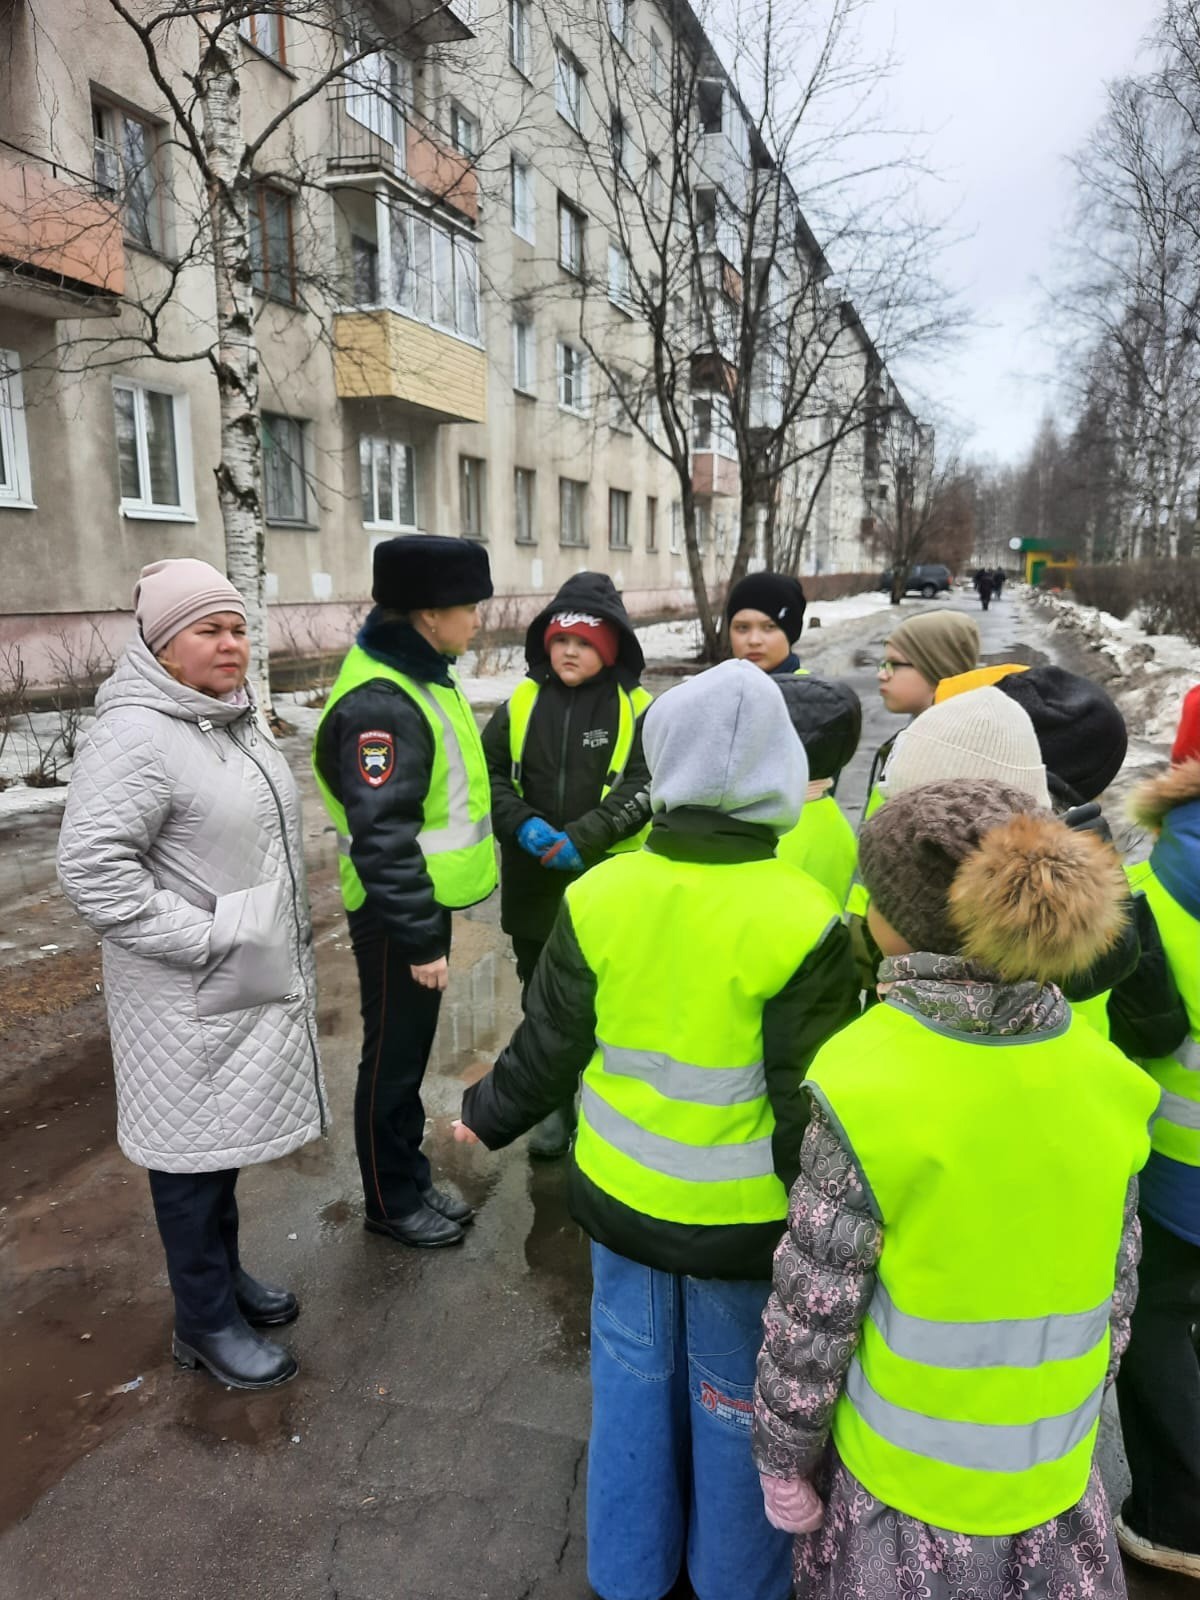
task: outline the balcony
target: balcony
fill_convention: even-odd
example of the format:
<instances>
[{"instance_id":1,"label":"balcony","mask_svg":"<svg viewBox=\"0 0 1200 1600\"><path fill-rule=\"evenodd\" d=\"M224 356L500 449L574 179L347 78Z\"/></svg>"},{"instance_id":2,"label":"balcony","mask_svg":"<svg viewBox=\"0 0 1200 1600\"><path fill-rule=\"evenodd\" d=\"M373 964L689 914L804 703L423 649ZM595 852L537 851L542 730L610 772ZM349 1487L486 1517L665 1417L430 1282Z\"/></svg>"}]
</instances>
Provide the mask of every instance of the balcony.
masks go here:
<instances>
[{"instance_id":1,"label":"balcony","mask_svg":"<svg viewBox=\"0 0 1200 1600\"><path fill-rule=\"evenodd\" d=\"M413 38L423 43L440 44L470 39L475 36L478 9L477 0L362 0L363 8L373 18L385 38Z\"/></svg>"},{"instance_id":2,"label":"balcony","mask_svg":"<svg viewBox=\"0 0 1200 1600\"><path fill-rule=\"evenodd\" d=\"M380 309L339 313L334 320L336 391L341 400L394 400L425 420L437 424L456 422L487 422L487 360L485 350L395 311Z\"/></svg>"},{"instance_id":3,"label":"balcony","mask_svg":"<svg viewBox=\"0 0 1200 1600\"><path fill-rule=\"evenodd\" d=\"M430 124L409 109L402 113L392 101L363 90L340 88L332 98L333 142L327 165L331 175L360 176L376 172L421 189L476 223L479 213L478 177L470 159L437 138Z\"/></svg>"},{"instance_id":4,"label":"balcony","mask_svg":"<svg viewBox=\"0 0 1200 1600\"><path fill-rule=\"evenodd\" d=\"M749 176L749 154L741 143L724 130L706 131L702 127L695 144L695 161L699 183L721 190L735 209L740 210L746 204Z\"/></svg>"},{"instance_id":5,"label":"balcony","mask_svg":"<svg viewBox=\"0 0 1200 1600\"><path fill-rule=\"evenodd\" d=\"M740 493L740 473L738 460L717 450L706 450L694 449L692 455L692 484L694 496L702 499L721 498L737 498Z\"/></svg>"},{"instance_id":6,"label":"balcony","mask_svg":"<svg viewBox=\"0 0 1200 1600\"><path fill-rule=\"evenodd\" d=\"M82 183L59 176L56 168L12 149L0 153L0 307L47 320L113 316L119 309L125 274L123 232L118 206L96 198Z\"/></svg>"}]
</instances>

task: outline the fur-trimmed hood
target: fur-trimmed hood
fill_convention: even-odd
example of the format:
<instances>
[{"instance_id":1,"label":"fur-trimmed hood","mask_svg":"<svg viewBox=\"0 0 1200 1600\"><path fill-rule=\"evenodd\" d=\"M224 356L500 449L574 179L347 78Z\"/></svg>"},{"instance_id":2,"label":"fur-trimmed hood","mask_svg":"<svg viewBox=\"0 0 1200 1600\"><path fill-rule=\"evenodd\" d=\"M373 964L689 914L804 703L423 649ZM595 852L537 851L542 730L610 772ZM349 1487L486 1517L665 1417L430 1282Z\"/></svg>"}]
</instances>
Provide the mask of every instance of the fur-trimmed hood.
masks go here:
<instances>
[{"instance_id":1,"label":"fur-trimmed hood","mask_svg":"<svg viewBox=\"0 0 1200 1600\"><path fill-rule=\"evenodd\" d=\"M1093 833L1073 830L1046 814L1021 813L989 831L957 871L950 893L951 916L962 937L962 955L1008 982L1031 980L1060 983L1090 967L1119 937L1128 909L1128 890L1123 870L1114 849Z\"/></svg>"},{"instance_id":2,"label":"fur-trimmed hood","mask_svg":"<svg viewBox=\"0 0 1200 1600\"><path fill-rule=\"evenodd\" d=\"M1177 808L1200 800L1200 760L1190 760L1171 767L1137 786L1130 799L1130 814L1139 825L1155 832L1160 832L1168 814Z\"/></svg>"}]
</instances>

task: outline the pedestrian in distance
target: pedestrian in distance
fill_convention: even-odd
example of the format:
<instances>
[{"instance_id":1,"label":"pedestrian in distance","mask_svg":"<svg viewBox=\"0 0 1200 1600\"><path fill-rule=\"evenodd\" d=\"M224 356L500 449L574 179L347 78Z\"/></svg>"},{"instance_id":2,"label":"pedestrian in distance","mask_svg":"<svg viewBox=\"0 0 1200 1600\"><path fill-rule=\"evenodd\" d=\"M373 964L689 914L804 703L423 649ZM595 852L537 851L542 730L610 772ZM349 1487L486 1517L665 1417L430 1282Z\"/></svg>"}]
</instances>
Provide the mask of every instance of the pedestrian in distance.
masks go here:
<instances>
[{"instance_id":1,"label":"pedestrian in distance","mask_svg":"<svg viewBox=\"0 0 1200 1600\"><path fill-rule=\"evenodd\" d=\"M645 847L602 863L570 885L530 987L524 1020L490 1074L466 1092L457 1137L495 1149L510 1143L583 1081L580 1120L567 1177L570 1212L592 1239L592 1420L588 1474L588 1571L601 1600L660 1600L684 1567L698 1600L788 1600L791 1576L787 1539L767 1525L750 1452L751 1395L772 1251L782 1225L803 1131L801 1080L819 1044L858 1012L857 985L837 904L817 883L776 856L776 841L794 826L803 805L808 766L780 696L761 671L735 660L671 689L651 706L643 723L654 817Z\"/></svg>"},{"instance_id":2,"label":"pedestrian in distance","mask_svg":"<svg viewBox=\"0 0 1200 1600\"><path fill-rule=\"evenodd\" d=\"M966 777L1007 782L1027 793L1035 805L1050 808L1054 795L1061 801L1079 794L1046 767L1049 756L1065 767L1089 795L1125 752L1125 728L1118 711L1101 689L1054 667L1012 677L1021 697L1004 692L1009 679L950 698L926 712L897 745L885 784L888 800L925 784ZM1087 970L1055 976L1072 1007L1130 1056L1159 1055L1176 1048L1187 1031L1187 1016L1165 954L1148 898L1141 891L1128 897L1118 936ZM1096 804L1057 806L1067 826L1088 829L1110 844L1112 836ZM1090 736L1108 747L1104 758L1081 742ZM1042 729L1030 718L1026 705L1037 712ZM1052 710L1051 690L1059 695ZM1112 725L1104 701L1117 721Z\"/></svg>"},{"instance_id":3,"label":"pedestrian in distance","mask_svg":"<svg viewBox=\"0 0 1200 1600\"><path fill-rule=\"evenodd\" d=\"M608 575L586 572L573 575L528 627L525 650L528 674L508 702L495 713L482 734L492 789L493 826L501 849L501 926L511 937L524 995L568 884L614 851L637 848L650 817L649 778L642 749L641 718L652 697L639 685L645 658L621 598ZM550 1160L565 1155L575 1127L574 1094L532 1131L529 1155Z\"/></svg>"},{"instance_id":4,"label":"pedestrian in distance","mask_svg":"<svg viewBox=\"0 0 1200 1600\"><path fill-rule=\"evenodd\" d=\"M58 849L58 872L64 895L101 938L118 1107L117 1141L130 1160L146 1168L174 1300L173 1357L183 1367L204 1367L230 1388L262 1389L286 1382L298 1369L291 1353L256 1330L290 1323L299 1313L295 1294L256 1279L240 1264L236 1186L240 1169L286 1155L325 1132L326 1115L316 1036L316 993L299 798L287 761L260 720L246 678L250 657L244 598L223 575L203 561L176 558L144 567L134 593L136 632L111 677L97 690L96 719L76 754Z\"/></svg>"},{"instance_id":5,"label":"pedestrian in distance","mask_svg":"<svg viewBox=\"0 0 1200 1600\"><path fill-rule=\"evenodd\" d=\"M1006 574L1003 569L997 567L992 574L993 582L994 597L998 600L1002 597L1003 588L1006 581Z\"/></svg>"},{"instance_id":6,"label":"pedestrian in distance","mask_svg":"<svg viewBox=\"0 0 1200 1600\"><path fill-rule=\"evenodd\" d=\"M833 794L840 770L854 755L861 733L861 705L850 686L814 678L800 663L793 648L801 633L807 601L801 584L792 576L765 571L748 575L731 589L726 606L726 623L732 658L748 660L776 680L783 692L793 727L807 747L811 781L798 825L780 842L778 854L818 879L844 907L854 873L857 852L854 832Z\"/></svg>"},{"instance_id":7,"label":"pedestrian in distance","mask_svg":"<svg viewBox=\"0 0 1200 1600\"><path fill-rule=\"evenodd\" d=\"M436 1186L422 1143L426 1124L421 1089L449 976L451 913L487 898L497 884L487 768L474 716L452 665L467 650L478 627L477 603L493 594L487 554L469 540L415 534L382 541L374 552L373 607L342 665L317 728L312 756L317 784L338 833L340 883L360 984L364 1032L355 1097L355 1141L365 1200L365 1228L407 1245L429 1248L459 1244L473 1211L465 1201Z\"/></svg>"},{"instance_id":8,"label":"pedestrian in distance","mask_svg":"<svg viewBox=\"0 0 1200 1600\"><path fill-rule=\"evenodd\" d=\"M1142 1063L1164 1092L1159 1114L1151 1129L1152 1152L1141 1181L1142 1253L1130 1344L1117 1382L1118 1402L1132 1484L1117 1523L1117 1538L1124 1552L1151 1566L1200 1578L1200 1359L1195 1338L1200 1315L1200 688L1187 695L1168 772L1141 785L1133 797L1133 813L1155 840L1148 862L1127 869L1131 880L1148 898L1187 1009L1187 1036L1177 1048Z\"/></svg>"},{"instance_id":9,"label":"pedestrian in distance","mask_svg":"<svg viewBox=\"0 0 1200 1600\"><path fill-rule=\"evenodd\" d=\"M1125 1344L1137 1285L1136 1175L1146 1159L1158 1086L1069 1010L1052 976L1088 967L1116 935L1123 912L1122 870L1109 845L1030 807L1027 791L989 781L962 779L919 787L891 799L860 835L860 868L871 893L871 931L885 955L877 975L882 1001L822 1047L805 1080L813 1104L768 1308L756 1391L755 1448L771 1520L794 1533L798 1600L839 1600L846 1595L1021 1595L1024 1600L1125 1596L1124 1577L1094 1453L1101 1403Z\"/></svg>"},{"instance_id":10,"label":"pedestrian in distance","mask_svg":"<svg viewBox=\"0 0 1200 1600\"><path fill-rule=\"evenodd\" d=\"M992 573L985 569L976 574L975 585L980 598L982 610L986 612L989 608L994 590L994 579Z\"/></svg>"}]
</instances>

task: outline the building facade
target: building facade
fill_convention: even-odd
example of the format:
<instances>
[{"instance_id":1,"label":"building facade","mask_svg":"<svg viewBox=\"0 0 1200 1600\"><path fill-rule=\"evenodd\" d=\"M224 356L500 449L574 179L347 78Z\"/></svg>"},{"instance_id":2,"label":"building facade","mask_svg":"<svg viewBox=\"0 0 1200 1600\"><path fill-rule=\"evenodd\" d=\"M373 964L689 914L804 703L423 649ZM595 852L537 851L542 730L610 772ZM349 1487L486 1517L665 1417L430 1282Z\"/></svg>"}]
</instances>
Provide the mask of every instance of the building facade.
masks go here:
<instances>
[{"instance_id":1,"label":"building facade","mask_svg":"<svg viewBox=\"0 0 1200 1600\"><path fill-rule=\"evenodd\" d=\"M369 604L371 553L377 540L417 530L469 536L487 543L497 586L492 619L517 624L574 570L608 570L637 614L661 613L690 605L680 469L662 452L658 401L644 377L668 345L685 378L672 405L688 434L687 475L707 578L718 584L731 559L740 518L738 458L721 389L707 376L723 335L689 303L687 282L663 291L664 328L651 315L658 286L654 232L631 227L625 194L656 215L665 174L653 151L670 143L672 42L699 24L666 0L603 0L596 12L523 0L451 0L421 12L422 0L361 0L358 11L302 0L252 14L230 4L226 43L237 55L244 140L256 143L250 223L261 407L266 574L273 649L304 654L341 643ZM83 651L89 635L116 647L128 629L131 586L146 561L195 554L223 566L223 532L216 491L222 429L212 358L217 292L204 198L183 128L162 85L186 85L202 44L196 23L178 18L160 34L154 70L129 26L98 0L23 0L0 17L0 541L0 646L20 648L34 679L52 675L55 650ZM851 430L832 453L799 462L785 492L816 509L802 570L862 570L863 434ZM712 208L713 269L731 280L719 246L754 163L761 160L737 96L714 64L704 82L695 130L695 204ZM612 62L639 92L626 120ZM873 356L866 340L846 368L852 386Z\"/></svg>"}]
</instances>

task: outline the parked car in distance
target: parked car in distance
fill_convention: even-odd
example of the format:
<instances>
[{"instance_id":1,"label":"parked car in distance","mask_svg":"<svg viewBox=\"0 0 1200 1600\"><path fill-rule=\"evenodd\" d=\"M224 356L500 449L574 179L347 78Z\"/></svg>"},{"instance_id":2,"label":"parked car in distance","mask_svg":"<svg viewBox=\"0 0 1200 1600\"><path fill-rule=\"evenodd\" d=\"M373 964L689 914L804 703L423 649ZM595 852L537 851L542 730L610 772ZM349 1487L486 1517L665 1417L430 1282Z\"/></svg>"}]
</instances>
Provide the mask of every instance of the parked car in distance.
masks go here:
<instances>
[{"instance_id":1,"label":"parked car in distance","mask_svg":"<svg viewBox=\"0 0 1200 1600\"><path fill-rule=\"evenodd\" d=\"M952 585L952 576L947 566L938 563L916 565L911 568L904 593L918 593L928 600L942 593L948 593ZM892 570L882 573L878 586L881 591L890 591L892 584Z\"/></svg>"}]
</instances>

